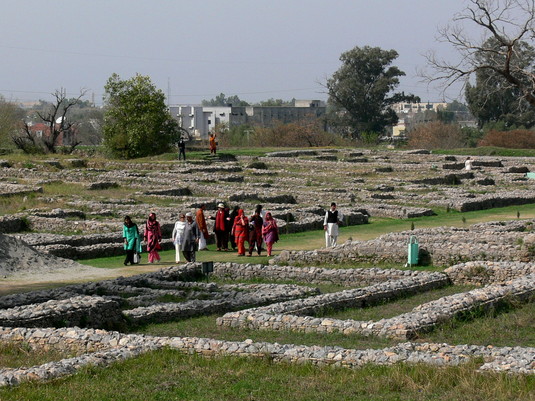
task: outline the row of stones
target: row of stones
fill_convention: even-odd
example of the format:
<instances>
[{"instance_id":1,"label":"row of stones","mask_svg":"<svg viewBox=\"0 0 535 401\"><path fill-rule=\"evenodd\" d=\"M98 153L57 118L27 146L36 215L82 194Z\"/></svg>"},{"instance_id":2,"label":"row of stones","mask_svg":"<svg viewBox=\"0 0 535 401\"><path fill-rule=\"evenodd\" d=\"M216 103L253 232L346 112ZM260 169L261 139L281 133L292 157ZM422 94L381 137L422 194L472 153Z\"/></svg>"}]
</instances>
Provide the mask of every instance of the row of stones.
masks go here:
<instances>
[{"instance_id":1,"label":"row of stones","mask_svg":"<svg viewBox=\"0 0 535 401\"><path fill-rule=\"evenodd\" d=\"M457 316L486 309L504 302L523 302L531 300L535 292L535 275L528 275L516 279L505 285L491 285L464 293L456 294L423 304L415 308L411 311L392 318L375 321L365 321L343 320L327 318L317 318L299 315L304 312L306 314L325 307L325 300L320 296L298 301L290 301L269 306L241 311L228 313L217 320L218 325L233 327L245 327L258 330L286 330L304 332L339 332L345 334L357 334L390 338L407 339L413 338L419 333L428 331L438 324L452 319ZM411 287L415 285L412 279L406 279L399 291L403 291L403 287ZM365 289L370 289L372 293L377 292L383 284L379 284ZM393 290L388 296L393 297L397 295L397 291ZM364 306L367 301L364 294L361 302ZM359 297L354 297L354 304L358 305Z\"/></svg>"},{"instance_id":2,"label":"row of stones","mask_svg":"<svg viewBox=\"0 0 535 401\"><path fill-rule=\"evenodd\" d=\"M199 275L200 266L195 264L182 267L173 267L160 274L150 273L131 278L124 278L45 291L6 296L0 299L0 304L5 308L0 310L0 325L14 327L78 326L91 327L122 327L127 321L131 325L180 319L207 314L222 313L245 307L250 307L315 295L320 292L315 288L293 285L259 284L246 284L223 285L166 281L155 278ZM182 302L167 302L160 297L169 295Z\"/></svg>"},{"instance_id":3,"label":"row of stones","mask_svg":"<svg viewBox=\"0 0 535 401\"><path fill-rule=\"evenodd\" d=\"M513 347L500 347L465 345L452 346L447 344L421 343L403 343L382 349L355 350L332 346L306 346L261 342L254 342L250 339L240 342L191 337L154 337L135 335L126 335L116 332L75 328L67 329L8 329L0 327L0 343L12 343L27 344L36 349L49 348L71 349L87 352L79 356L28 368L8 368L0 369L0 386L13 386L29 380L50 380L72 374L89 365L97 365L104 366L151 351L166 348L185 353L209 356L229 356L269 358L275 362L306 363L323 366L328 365L350 368L357 368L369 364L389 365L402 362L411 363L422 363L438 366L455 366L483 357L484 363L479 367L479 371L489 371L528 374L535 374L535 348Z\"/></svg>"},{"instance_id":4,"label":"row of stones","mask_svg":"<svg viewBox=\"0 0 535 401\"><path fill-rule=\"evenodd\" d=\"M533 245L535 245L535 235L531 232L534 220L523 220L503 223L497 225L493 223L475 225L465 228L443 227L428 229L419 229L396 233L390 233L368 241L349 241L337 247L311 251L283 251L269 262L275 264L295 264L334 263L342 261L363 261L404 263L407 259L407 245L411 236L417 236L419 243L420 263L428 263L448 265L471 260L512 261L520 261L529 262L533 257Z\"/></svg>"},{"instance_id":5,"label":"row of stones","mask_svg":"<svg viewBox=\"0 0 535 401\"><path fill-rule=\"evenodd\" d=\"M33 327L62 324L107 327L123 321L120 308L137 307L123 312L135 324L196 316L204 314L226 312L240 308L283 301L317 294L317 289L292 285L258 284L217 285L213 283L192 283L172 280L188 280L199 274L200 264L189 264L182 266L175 266L153 273L148 273L132 277L63 287L63 288L5 296L0 298L0 324L14 327L18 326ZM492 282L503 282L535 272L534 264L476 262L454 266L446 270L446 274L390 269L330 269L310 267L305 268L227 263L214 263L214 276L227 279L240 280L262 279L277 281L293 280L315 284L326 283L348 286L371 286L333 294L329 294L285 304L288 309L279 313L314 314L328 307L336 309L367 305L384 301L408 292L421 291L449 284L450 280L458 284L486 285ZM157 300L164 295L169 295L185 299L182 303L162 302Z\"/></svg>"}]
</instances>

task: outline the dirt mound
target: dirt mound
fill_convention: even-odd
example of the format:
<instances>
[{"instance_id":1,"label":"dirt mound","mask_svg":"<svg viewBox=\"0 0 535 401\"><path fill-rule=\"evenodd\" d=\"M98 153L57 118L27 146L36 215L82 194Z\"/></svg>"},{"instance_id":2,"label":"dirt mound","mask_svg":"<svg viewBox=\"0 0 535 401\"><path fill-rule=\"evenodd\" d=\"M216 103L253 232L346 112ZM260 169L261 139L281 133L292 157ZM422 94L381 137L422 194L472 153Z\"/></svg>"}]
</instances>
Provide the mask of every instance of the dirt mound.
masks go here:
<instances>
[{"instance_id":1,"label":"dirt mound","mask_svg":"<svg viewBox=\"0 0 535 401\"><path fill-rule=\"evenodd\" d=\"M0 277L7 277L24 274L22 275L57 272L59 270L81 271L89 269L93 269L70 260L39 252L25 243L24 241L0 233Z\"/></svg>"}]
</instances>

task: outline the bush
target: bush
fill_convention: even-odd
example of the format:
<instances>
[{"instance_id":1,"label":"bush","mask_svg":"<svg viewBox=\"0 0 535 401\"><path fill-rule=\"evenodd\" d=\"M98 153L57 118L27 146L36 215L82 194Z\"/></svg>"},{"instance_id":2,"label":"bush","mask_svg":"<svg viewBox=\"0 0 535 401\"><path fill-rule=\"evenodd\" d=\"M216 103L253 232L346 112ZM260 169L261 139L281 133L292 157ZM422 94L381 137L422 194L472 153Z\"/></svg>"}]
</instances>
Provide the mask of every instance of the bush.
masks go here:
<instances>
[{"instance_id":1,"label":"bush","mask_svg":"<svg viewBox=\"0 0 535 401\"><path fill-rule=\"evenodd\" d=\"M416 126L413 130L408 133L408 140L407 147L414 149L424 148L427 149L449 149L463 147L464 145L463 134L460 127L454 124L447 124L439 121L435 121Z\"/></svg>"},{"instance_id":2,"label":"bush","mask_svg":"<svg viewBox=\"0 0 535 401\"><path fill-rule=\"evenodd\" d=\"M493 146L505 148L530 149L535 148L535 131L521 129L510 131L500 131L492 130L481 139L478 146Z\"/></svg>"}]
</instances>

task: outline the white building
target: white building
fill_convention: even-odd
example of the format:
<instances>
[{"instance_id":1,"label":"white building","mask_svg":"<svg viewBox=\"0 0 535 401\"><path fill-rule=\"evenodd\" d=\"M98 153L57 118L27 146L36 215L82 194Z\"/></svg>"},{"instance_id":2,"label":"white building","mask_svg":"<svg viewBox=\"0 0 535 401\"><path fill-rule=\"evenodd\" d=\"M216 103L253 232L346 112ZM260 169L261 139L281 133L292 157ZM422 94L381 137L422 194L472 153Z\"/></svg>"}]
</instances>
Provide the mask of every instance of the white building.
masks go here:
<instances>
[{"instance_id":1,"label":"white building","mask_svg":"<svg viewBox=\"0 0 535 401\"><path fill-rule=\"evenodd\" d=\"M169 109L172 117L176 119L181 127L185 129L195 138L200 139L204 139L208 138L209 134L214 131L216 126L223 124L228 127L248 124L254 126L268 127L278 122L285 123L291 123L309 119L315 119L325 115L326 108L320 100L300 100L295 102L295 106L276 106L272 107L258 106L196 106L188 105L170 106Z\"/></svg>"}]
</instances>

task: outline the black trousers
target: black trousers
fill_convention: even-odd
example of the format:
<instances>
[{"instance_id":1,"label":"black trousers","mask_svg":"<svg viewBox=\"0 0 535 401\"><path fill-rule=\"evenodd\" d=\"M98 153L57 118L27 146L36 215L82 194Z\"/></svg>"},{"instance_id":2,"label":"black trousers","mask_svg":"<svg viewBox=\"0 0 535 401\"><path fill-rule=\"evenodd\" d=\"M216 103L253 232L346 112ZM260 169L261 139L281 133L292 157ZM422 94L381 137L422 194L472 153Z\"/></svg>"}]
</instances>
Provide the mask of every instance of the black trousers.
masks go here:
<instances>
[{"instance_id":1,"label":"black trousers","mask_svg":"<svg viewBox=\"0 0 535 401\"><path fill-rule=\"evenodd\" d=\"M216 242L217 248L220 249L228 249L228 232L224 230L215 230Z\"/></svg>"},{"instance_id":2,"label":"black trousers","mask_svg":"<svg viewBox=\"0 0 535 401\"><path fill-rule=\"evenodd\" d=\"M188 251L184 250L183 252L182 250L183 255L186 260L186 261L191 262L196 262L196 251Z\"/></svg>"},{"instance_id":3,"label":"black trousers","mask_svg":"<svg viewBox=\"0 0 535 401\"><path fill-rule=\"evenodd\" d=\"M134 256L135 250L133 249L131 250L126 250L126 257L124 262L125 264L129 263L134 264Z\"/></svg>"}]
</instances>

